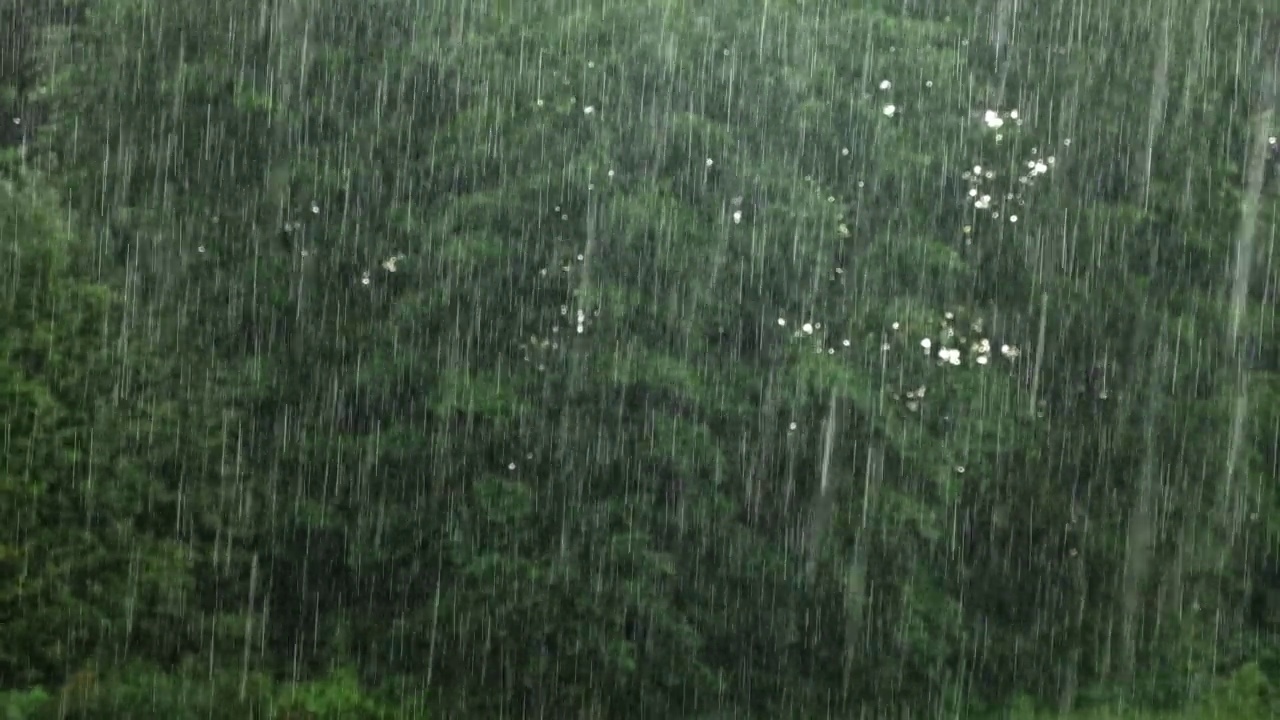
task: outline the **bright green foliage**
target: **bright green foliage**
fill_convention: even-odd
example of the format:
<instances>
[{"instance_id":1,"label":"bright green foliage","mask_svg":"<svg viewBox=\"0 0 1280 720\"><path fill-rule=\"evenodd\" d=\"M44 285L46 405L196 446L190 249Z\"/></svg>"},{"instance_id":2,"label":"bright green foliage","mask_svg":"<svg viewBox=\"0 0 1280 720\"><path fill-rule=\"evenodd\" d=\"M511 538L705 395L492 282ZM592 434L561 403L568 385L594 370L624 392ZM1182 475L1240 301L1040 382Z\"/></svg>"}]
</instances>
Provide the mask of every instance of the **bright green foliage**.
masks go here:
<instances>
[{"instance_id":1,"label":"bright green foliage","mask_svg":"<svg viewBox=\"0 0 1280 720\"><path fill-rule=\"evenodd\" d=\"M1131 707L1101 707L1065 715L1057 712L1037 711L1031 701L1026 698L1000 713L994 713L991 717L1006 720L1038 720L1042 718L1061 718L1065 720L1225 720L1230 717L1245 720L1260 720L1274 717L1278 710L1273 683L1265 677L1256 664L1248 662L1230 676L1217 682L1204 700L1183 711L1153 712Z\"/></svg>"},{"instance_id":2,"label":"bright green foliage","mask_svg":"<svg viewBox=\"0 0 1280 720\"><path fill-rule=\"evenodd\" d=\"M421 693L397 691L392 701L386 692L369 692L361 688L353 672L342 668L314 681L302 683L276 683L261 673L205 672L165 673L145 666L133 665L100 677L89 670L76 673L54 697L42 691L0 694L0 711L6 720L39 720L55 718L62 720L86 720L124 717L161 720L266 718L272 720L382 720L392 718L411 718L422 720L430 717L422 703Z\"/></svg>"}]
</instances>

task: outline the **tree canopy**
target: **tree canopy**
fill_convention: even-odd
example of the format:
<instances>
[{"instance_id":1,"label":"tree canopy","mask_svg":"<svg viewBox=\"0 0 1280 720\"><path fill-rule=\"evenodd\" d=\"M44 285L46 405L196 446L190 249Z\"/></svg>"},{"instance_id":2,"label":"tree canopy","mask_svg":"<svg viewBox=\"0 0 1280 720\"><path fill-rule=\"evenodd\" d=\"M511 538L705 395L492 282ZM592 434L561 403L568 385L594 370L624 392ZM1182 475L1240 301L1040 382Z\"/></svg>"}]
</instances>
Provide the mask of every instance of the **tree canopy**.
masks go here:
<instances>
[{"instance_id":1,"label":"tree canopy","mask_svg":"<svg viewBox=\"0 0 1280 720\"><path fill-rule=\"evenodd\" d=\"M407 0L124 0L0 2L23 58L0 65L0 107L34 119L4 143L0 196L0 408L5 418L0 487L0 674L16 717L246 717L981 717L1123 708L1260 719L1279 709L1280 341L1276 326L1280 16L1262 0L1179 0L1167 3L861 2L418 3Z\"/></svg>"}]
</instances>

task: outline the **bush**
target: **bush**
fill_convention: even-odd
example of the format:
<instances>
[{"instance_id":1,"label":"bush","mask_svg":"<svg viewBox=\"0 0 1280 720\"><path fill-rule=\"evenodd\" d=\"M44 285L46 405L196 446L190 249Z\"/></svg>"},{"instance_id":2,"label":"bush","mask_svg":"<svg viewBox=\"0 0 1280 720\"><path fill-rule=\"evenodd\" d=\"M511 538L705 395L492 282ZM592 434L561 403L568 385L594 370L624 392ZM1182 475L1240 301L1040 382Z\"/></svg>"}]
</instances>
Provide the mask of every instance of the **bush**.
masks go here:
<instances>
[{"instance_id":1,"label":"bush","mask_svg":"<svg viewBox=\"0 0 1280 720\"><path fill-rule=\"evenodd\" d=\"M135 666L101 677L89 669L74 674L55 695L41 688L0 694L0 720L92 720L96 719L165 720L243 720L254 718L281 720L382 720L386 718L427 718L419 693L368 692L362 688L354 671L342 667L321 679L299 683L277 683L263 673L216 672L211 675L192 673L168 673L144 666Z\"/></svg>"}]
</instances>

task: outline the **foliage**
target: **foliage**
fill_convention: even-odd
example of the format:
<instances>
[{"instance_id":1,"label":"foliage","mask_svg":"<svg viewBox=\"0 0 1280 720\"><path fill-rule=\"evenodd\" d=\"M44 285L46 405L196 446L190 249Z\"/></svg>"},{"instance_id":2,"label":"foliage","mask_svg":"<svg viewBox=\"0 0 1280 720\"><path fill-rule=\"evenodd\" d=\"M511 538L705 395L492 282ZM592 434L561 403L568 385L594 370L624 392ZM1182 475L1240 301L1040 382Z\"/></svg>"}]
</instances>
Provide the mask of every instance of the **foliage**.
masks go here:
<instances>
[{"instance_id":1,"label":"foliage","mask_svg":"<svg viewBox=\"0 0 1280 720\"><path fill-rule=\"evenodd\" d=\"M364 692L351 670L342 668L312 682L277 684L261 673L201 672L167 673L151 667L135 665L101 676L87 669L74 674L55 696L39 689L0 695L0 707L7 720L39 720L43 718L79 719L132 717L173 719L262 717L278 720L323 720L341 718L355 720L381 720L385 718L429 718L419 698L407 692L394 701L385 693Z\"/></svg>"},{"instance_id":2,"label":"foliage","mask_svg":"<svg viewBox=\"0 0 1280 720\"><path fill-rule=\"evenodd\" d=\"M88 279L82 256L88 249L57 217L56 204L41 190L21 190L6 182L0 185L0 237L4 237L2 274L12 280L0 300L0 322L6 329L0 344L0 408L8 433L0 476L0 525L6 529L0 543L0 565L9 581L0 589L1 646L0 675L18 682L42 679L95 645L163 644L170 624L190 591L189 553L176 542L147 532L146 511L154 485L126 450L128 421L140 416L139 409L120 394L130 372L127 345L113 345L107 332L122 310L105 286ZM127 620L139 613L151 620L135 628Z\"/></svg>"},{"instance_id":3,"label":"foliage","mask_svg":"<svg viewBox=\"0 0 1280 720\"><path fill-rule=\"evenodd\" d=\"M1001 46L1000 16L1018 3L638 3L562 3L542 13L501 1L430 13L402 0L301 2L102 0L74 26L44 39L40 93L49 113L31 161L10 157L0 220L4 278L0 402L9 429L0 470L0 566L22 582L0 587L0 675L8 686L55 685L74 668L134 660L211 665L212 678L139 669L94 681L98 711L390 714L359 680L405 676L451 716L921 715L995 706L1023 695L1030 710L1133 702L1155 708L1197 703L1245 717L1271 701L1258 641L1276 632L1275 372L1263 360L1280 345L1267 303L1277 270L1259 261L1240 342L1217 268L1232 256L1242 197L1239 159L1260 84L1231 49L1269 37L1185 18L1197 3L1171 4L1166 64L1149 54L1147 17L1122 4L1082 17L1063 1L1020 16L1018 42ZM1266 8L1235 0L1204 6L1237 20Z\"/></svg>"}]
</instances>

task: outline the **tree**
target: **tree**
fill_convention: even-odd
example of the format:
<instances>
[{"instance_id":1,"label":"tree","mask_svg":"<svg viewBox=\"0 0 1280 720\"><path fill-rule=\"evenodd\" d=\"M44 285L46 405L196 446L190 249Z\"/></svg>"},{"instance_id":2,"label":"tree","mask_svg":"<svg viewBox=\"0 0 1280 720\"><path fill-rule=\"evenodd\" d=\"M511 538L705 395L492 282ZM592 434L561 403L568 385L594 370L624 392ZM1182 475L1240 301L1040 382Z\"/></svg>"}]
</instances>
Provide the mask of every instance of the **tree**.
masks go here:
<instances>
[{"instance_id":1,"label":"tree","mask_svg":"<svg viewBox=\"0 0 1280 720\"><path fill-rule=\"evenodd\" d=\"M91 218L130 294L126 330L161 357L135 392L163 413L165 431L132 449L194 554L200 610L238 637L218 644L224 662L318 673L329 656L350 659L367 675L418 672L459 711L676 715L718 709L774 715L812 706L888 714L997 701L1026 689L1067 708L1095 688L1129 688L1140 665L1156 685L1185 682L1160 659L1207 650L1216 618L1178 612L1195 602L1226 608L1259 544L1228 544L1231 523L1205 529L1195 512L1214 487L1197 458L1226 459L1208 438L1232 424L1232 373L1210 349L1230 335L1220 279L1206 270L1229 246L1215 229L1238 220L1230 153L1198 143L1207 177L1186 175L1165 138L1206 123L1235 148L1244 127L1230 112L1230 28L1174 21L1204 8L1178 5L1152 46L1144 18L1121 6L1087 18L1065 39L1066 3L1033 18L997 2L990 17L963 7L651 6L571 7L532 16L515 3L478 17L418 14L402 3L169 3L111 0L69 39L79 61L54 78L47 145L73 205ZM1238 477L1259 478L1261 454L1241 453ZM1123 78L1130 67L1151 67L1151 94ZM991 20L991 47L975 47L973 26ZM1230 638L1242 645L1249 631L1234 619Z\"/></svg>"},{"instance_id":2,"label":"tree","mask_svg":"<svg viewBox=\"0 0 1280 720\"><path fill-rule=\"evenodd\" d=\"M7 581L0 593L0 675L8 685L52 679L96 655L141 649L163 658L184 631L182 613L192 587L189 549L161 534L152 534L149 515L158 487L128 452L132 437L144 432L151 417L129 390L130 374L143 366L119 328L123 307L107 288L92 279L89 248L68 230L52 197L36 187L19 187L7 180L0 184L0 235L6 238L3 248L4 291L0 298L0 319L5 329L0 358L0 403L8 432L0 475L0 522L6 530L0 544L0 564Z\"/></svg>"}]
</instances>

